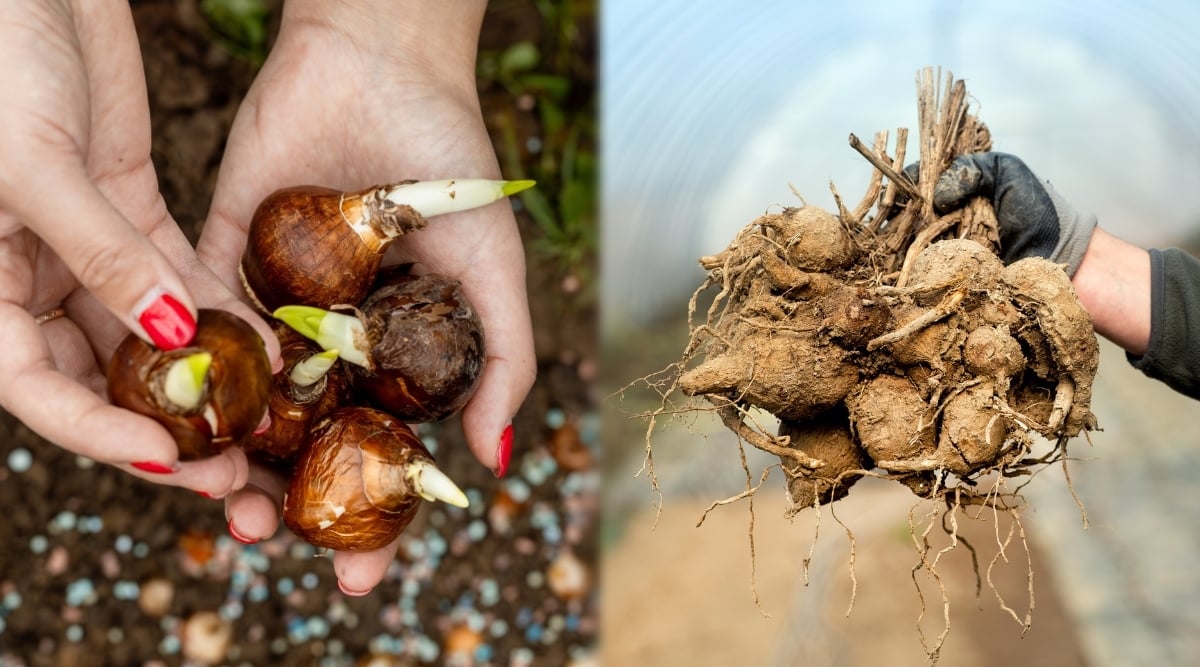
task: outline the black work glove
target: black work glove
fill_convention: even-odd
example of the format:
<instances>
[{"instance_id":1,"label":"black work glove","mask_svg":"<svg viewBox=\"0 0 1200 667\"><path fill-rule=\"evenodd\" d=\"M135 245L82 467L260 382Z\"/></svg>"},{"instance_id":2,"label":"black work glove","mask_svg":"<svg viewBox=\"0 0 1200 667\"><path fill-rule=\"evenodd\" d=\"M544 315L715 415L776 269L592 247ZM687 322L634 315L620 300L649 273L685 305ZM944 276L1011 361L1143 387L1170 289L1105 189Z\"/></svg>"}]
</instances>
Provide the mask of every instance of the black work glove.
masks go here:
<instances>
[{"instance_id":1,"label":"black work glove","mask_svg":"<svg viewBox=\"0 0 1200 667\"><path fill-rule=\"evenodd\" d=\"M1067 274L1073 277L1087 248L1097 221L1095 215L1078 213L1054 189L1049 182L1039 179L1022 160L1012 155L996 152L984 152L963 155L956 158L938 180L934 190L934 207L940 214L961 207L974 195L990 199L999 224L1000 255L1006 264L1033 255L1067 266Z\"/></svg>"}]
</instances>

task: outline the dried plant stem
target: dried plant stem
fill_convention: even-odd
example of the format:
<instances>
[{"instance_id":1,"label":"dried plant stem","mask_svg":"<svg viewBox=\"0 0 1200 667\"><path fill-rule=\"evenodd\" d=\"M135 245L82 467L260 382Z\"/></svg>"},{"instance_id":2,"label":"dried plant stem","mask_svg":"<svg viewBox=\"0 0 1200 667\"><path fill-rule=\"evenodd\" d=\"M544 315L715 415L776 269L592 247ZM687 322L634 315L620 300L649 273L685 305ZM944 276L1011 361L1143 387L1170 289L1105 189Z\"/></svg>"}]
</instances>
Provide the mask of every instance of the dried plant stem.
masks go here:
<instances>
[{"instance_id":1,"label":"dried plant stem","mask_svg":"<svg viewBox=\"0 0 1200 667\"><path fill-rule=\"evenodd\" d=\"M859 203L850 215L850 219L845 221L849 225L856 226L860 225L875 203L880 194L882 186L882 171L873 168L871 179L867 189ZM886 155L886 150L888 139L888 131L881 131L876 134L872 151L874 155L882 157ZM873 224L882 221L877 217Z\"/></svg>"},{"instance_id":2,"label":"dried plant stem","mask_svg":"<svg viewBox=\"0 0 1200 667\"><path fill-rule=\"evenodd\" d=\"M897 134L895 156L892 162L892 167L894 171L901 174L904 181L912 182L905 171L904 173L908 133L908 128L897 128ZM902 182L891 180L880 204L880 210L890 212L896 203L898 194L902 186Z\"/></svg>"},{"instance_id":3,"label":"dried plant stem","mask_svg":"<svg viewBox=\"0 0 1200 667\"><path fill-rule=\"evenodd\" d=\"M917 187L908 177L868 149L855 134L851 133L849 137L850 146L858 152L889 179L890 183L895 183L897 187L910 197L919 201L924 199Z\"/></svg>"}]
</instances>

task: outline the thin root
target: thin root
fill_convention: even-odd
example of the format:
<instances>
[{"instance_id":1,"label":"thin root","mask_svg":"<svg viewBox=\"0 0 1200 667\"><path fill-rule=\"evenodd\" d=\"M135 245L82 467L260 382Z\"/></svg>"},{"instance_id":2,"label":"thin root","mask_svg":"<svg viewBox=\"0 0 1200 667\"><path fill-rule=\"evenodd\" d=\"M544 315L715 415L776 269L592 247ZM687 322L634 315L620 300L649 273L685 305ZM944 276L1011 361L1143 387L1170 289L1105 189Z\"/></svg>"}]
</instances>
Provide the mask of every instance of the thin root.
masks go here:
<instances>
[{"instance_id":1,"label":"thin root","mask_svg":"<svg viewBox=\"0 0 1200 667\"><path fill-rule=\"evenodd\" d=\"M882 335L868 342L867 351L873 351L885 345L893 344L919 332L929 326L947 317L954 312L965 296L965 289L960 289L952 292L942 299L938 305L897 329L891 332Z\"/></svg>"}]
</instances>

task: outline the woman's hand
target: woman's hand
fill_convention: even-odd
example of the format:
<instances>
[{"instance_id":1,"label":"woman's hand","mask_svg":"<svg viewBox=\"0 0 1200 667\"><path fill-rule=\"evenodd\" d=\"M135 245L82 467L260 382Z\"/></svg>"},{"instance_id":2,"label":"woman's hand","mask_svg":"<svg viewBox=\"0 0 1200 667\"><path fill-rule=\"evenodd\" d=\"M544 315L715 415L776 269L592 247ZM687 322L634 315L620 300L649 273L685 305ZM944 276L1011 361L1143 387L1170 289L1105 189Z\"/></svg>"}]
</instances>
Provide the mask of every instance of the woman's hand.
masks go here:
<instances>
[{"instance_id":1,"label":"woman's hand","mask_svg":"<svg viewBox=\"0 0 1200 667\"><path fill-rule=\"evenodd\" d=\"M221 168L212 210L199 245L200 256L232 287L238 286L237 270L252 213L259 201L276 188L309 183L349 190L402 180L459 177L500 178L493 147L481 117L474 75L476 43L484 9L484 2L429 3L416 0L350 5L293 0L286 5L279 38L237 115ZM481 209L437 218L425 229L394 242L389 261L416 263L415 272L437 272L457 278L480 314L487 337L488 360L478 391L463 411L463 426L469 446L480 462L500 475L506 471L512 444L511 421L532 385L536 371L525 286L523 246L508 202L501 202ZM248 490L228 499L227 508L235 534L252 541L272 535L278 523L279 481L255 472ZM366 592L380 580L394 553L394 548L365 554L339 554L334 564L344 591Z\"/></svg>"},{"instance_id":2,"label":"woman's hand","mask_svg":"<svg viewBox=\"0 0 1200 667\"><path fill-rule=\"evenodd\" d=\"M179 463L177 447L166 431L151 420L112 406L105 400L104 365L129 330L163 348L187 345L195 331L196 295L205 306L229 308L267 330L199 261L163 203L150 157L150 120L140 53L128 4L115 0L70 3L33 0L0 6L0 61L10 65L0 70L0 86L6 93L0 114L5 136L0 145L0 320L0 404L41 436L73 452L123 468L140 477L221 496L244 484L248 467L240 451L192 463ZM272 358L278 359L278 347L270 347Z\"/></svg>"}]
</instances>

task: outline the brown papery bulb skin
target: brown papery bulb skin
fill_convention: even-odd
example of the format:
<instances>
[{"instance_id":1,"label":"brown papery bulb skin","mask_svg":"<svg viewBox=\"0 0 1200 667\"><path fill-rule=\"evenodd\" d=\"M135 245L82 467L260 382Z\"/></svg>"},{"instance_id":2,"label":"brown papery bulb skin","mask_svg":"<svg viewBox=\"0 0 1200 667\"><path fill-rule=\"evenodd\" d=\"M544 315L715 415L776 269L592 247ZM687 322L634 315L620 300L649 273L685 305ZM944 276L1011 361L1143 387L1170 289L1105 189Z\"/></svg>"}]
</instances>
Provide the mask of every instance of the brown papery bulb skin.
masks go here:
<instances>
[{"instance_id":1,"label":"brown papery bulb skin","mask_svg":"<svg viewBox=\"0 0 1200 667\"><path fill-rule=\"evenodd\" d=\"M296 364L322 351L321 348L286 325L280 324L273 329L280 342L283 369L272 377L269 401L270 424L266 431L253 436L243 446L247 454L260 461L271 464L284 462L297 454L308 437L313 424L334 410L348 402L350 393L350 380L344 364L337 363L317 382L308 386L297 386L291 379L291 373Z\"/></svg>"},{"instance_id":2,"label":"brown papery bulb skin","mask_svg":"<svg viewBox=\"0 0 1200 667\"><path fill-rule=\"evenodd\" d=\"M318 186L296 186L275 191L261 202L251 219L247 245L240 264L240 273L244 289L254 305L266 314L284 305L300 304L327 309L337 305L356 304L366 298L388 244L399 235L424 227L426 220L410 207L390 204L383 198L384 188L373 188L351 193Z\"/></svg>"},{"instance_id":3,"label":"brown papery bulb skin","mask_svg":"<svg viewBox=\"0 0 1200 667\"><path fill-rule=\"evenodd\" d=\"M199 309L197 321L197 332L190 346L170 351L163 351L131 334L118 346L108 366L108 395L113 404L155 419L169 431L179 446L179 460L195 460L216 455L228 447L242 444L251 436L267 409L271 375L270 362L262 339L250 324L227 311ZM212 356L203 397L195 409L183 412L165 398L163 383L168 369L174 361L200 351L208 351ZM204 413L212 409L208 419ZM217 428L210 426L210 417Z\"/></svg>"},{"instance_id":4,"label":"brown papery bulb skin","mask_svg":"<svg viewBox=\"0 0 1200 667\"><path fill-rule=\"evenodd\" d=\"M289 529L312 545L342 551L367 551L381 548L391 543L412 520L422 499L407 480L408 465L419 460L433 462L432 456L408 426L384 412L364 407L344 407L332 413L317 424L308 443L297 458L283 504L283 519Z\"/></svg>"},{"instance_id":5,"label":"brown papery bulb skin","mask_svg":"<svg viewBox=\"0 0 1200 667\"><path fill-rule=\"evenodd\" d=\"M427 422L440 420L461 409L473 395L483 370L486 356L483 328L475 309L463 294L458 281L438 274L406 275L397 272L389 275L387 283L380 286L360 305L370 346L369 357L374 367L370 370L354 367L352 371L356 388L380 408L408 422Z\"/></svg>"}]
</instances>

